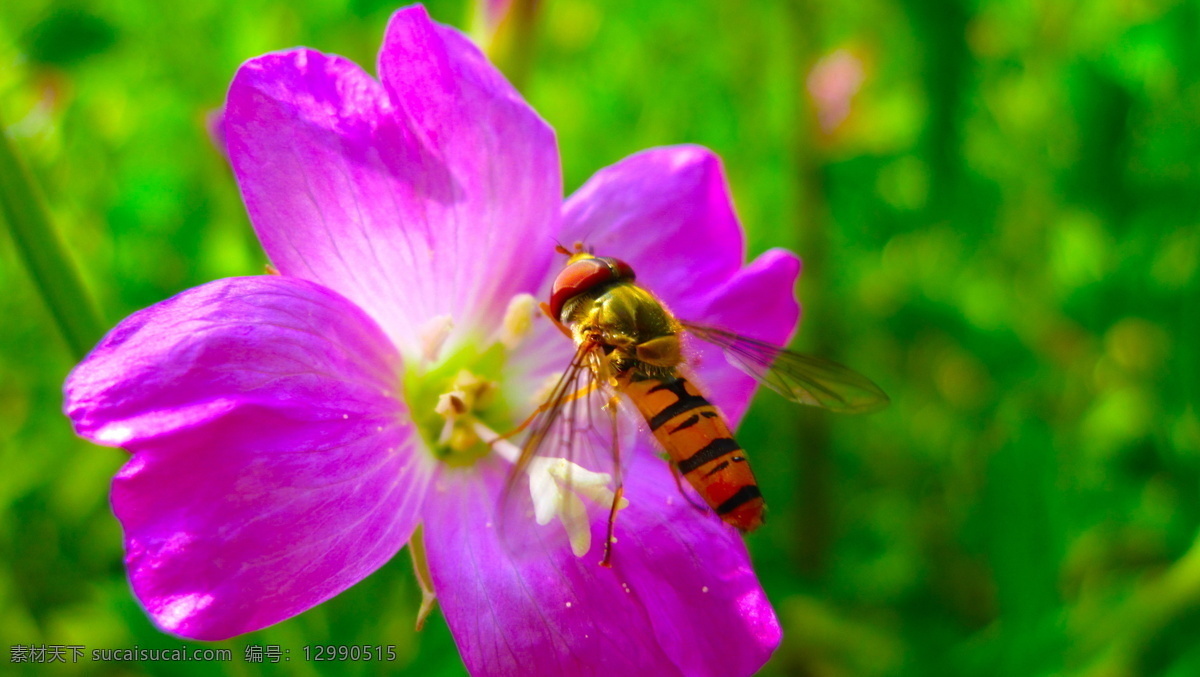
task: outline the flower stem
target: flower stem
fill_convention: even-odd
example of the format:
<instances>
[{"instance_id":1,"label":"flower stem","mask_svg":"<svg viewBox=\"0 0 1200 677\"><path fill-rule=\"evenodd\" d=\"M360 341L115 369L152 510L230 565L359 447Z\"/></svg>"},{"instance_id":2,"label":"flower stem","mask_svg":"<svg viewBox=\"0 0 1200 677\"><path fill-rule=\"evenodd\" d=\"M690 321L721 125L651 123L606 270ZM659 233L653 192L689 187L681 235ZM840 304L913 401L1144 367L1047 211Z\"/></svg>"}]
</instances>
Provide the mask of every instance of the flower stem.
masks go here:
<instances>
[{"instance_id":1,"label":"flower stem","mask_svg":"<svg viewBox=\"0 0 1200 677\"><path fill-rule=\"evenodd\" d=\"M804 272L799 281L799 294L804 308L805 350L820 355L835 356L838 314L830 310L826 264L830 224L825 196L823 158L817 139L817 119L804 86L795 89L796 124L792 144L794 163L798 235L796 244L804 262ZM802 411L795 417L797 428L805 441L800 453L796 493L800 498L800 510L807 530L797 546L801 570L809 579L817 580L827 574L834 533L832 495L832 432L829 417L814 411ZM823 16L821 4L812 0L793 0L788 6L796 79L802 83L818 57Z\"/></svg>"},{"instance_id":2,"label":"flower stem","mask_svg":"<svg viewBox=\"0 0 1200 677\"><path fill-rule=\"evenodd\" d=\"M518 90L524 91L534 66L536 35L539 4L537 0L513 0L513 29L506 73Z\"/></svg>"},{"instance_id":3,"label":"flower stem","mask_svg":"<svg viewBox=\"0 0 1200 677\"><path fill-rule=\"evenodd\" d=\"M68 345L77 359L83 358L103 334L103 323L77 272L51 223L28 171L21 161L4 125L0 121L0 215L11 233L17 249Z\"/></svg>"},{"instance_id":4,"label":"flower stem","mask_svg":"<svg viewBox=\"0 0 1200 677\"><path fill-rule=\"evenodd\" d=\"M423 527L418 525L411 538L408 545L409 552L413 562L415 575L422 594L422 599L415 624L415 629L420 632L427 618L432 611L436 602L436 597L423 539Z\"/></svg>"},{"instance_id":5,"label":"flower stem","mask_svg":"<svg viewBox=\"0 0 1200 677\"><path fill-rule=\"evenodd\" d=\"M1150 577L1141 582L1128 598L1110 613L1088 618L1076 632L1076 645L1085 651L1093 652L1096 658L1084 668L1074 674L1084 677L1120 677L1137 674L1136 666L1141 655L1157 634L1181 616L1196 608L1200 601L1200 534L1198 534L1187 552L1159 575Z\"/></svg>"},{"instance_id":6,"label":"flower stem","mask_svg":"<svg viewBox=\"0 0 1200 677\"><path fill-rule=\"evenodd\" d=\"M496 64L517 90L524 90L534 66L537 31L541 0L511 0L506 3L498 3L487 0L477 0L473 4L472 33L477 43L481 46L492 62Z\"/></svg>"}]
</instances>

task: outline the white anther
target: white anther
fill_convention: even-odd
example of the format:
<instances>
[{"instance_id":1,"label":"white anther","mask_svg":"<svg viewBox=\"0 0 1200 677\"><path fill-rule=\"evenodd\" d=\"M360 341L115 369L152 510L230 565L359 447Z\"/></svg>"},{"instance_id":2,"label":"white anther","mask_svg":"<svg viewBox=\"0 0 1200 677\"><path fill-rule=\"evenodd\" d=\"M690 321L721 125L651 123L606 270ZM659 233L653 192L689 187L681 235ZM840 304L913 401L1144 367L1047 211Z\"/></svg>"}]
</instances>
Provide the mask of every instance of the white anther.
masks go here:
<instances>
[{"instance_id":1,"label":"white anther","mask_svg":"<svg viewBox=\"0 0 1200 677\"><path fill-rule=\"evenodd\" d=\"M616 494L609 488L613 481L611 474L592 471L564 458L539 458L532 458L524 469L528 476L535 520L540 526L548 525L556 516L564 528L575 556L582 557L591 549L591 530L586 508L580 496L606 509L612 506ZM475 422L474 429L480 439L489 444L502 457L514 464L520 459L521 450L511 443L501 438L480 422ZM621 510L629 505L628 500L622 497L616 506Z\"/></svg>"},{"instance_id":2,"label":"white anther","mask_svg":"<svg viewBox=\"0 0 1200 677\"><path fill-rule=\"evenodd\" d=\"M464 401L467 396L464 392L458 390L441 394L434 412L452 421L467 412L467 406Z\"/></svg>"},{"instance_id":3,"label":"white anther","mask_svg":"<svg viewBox=\"0 0 1200 677\"><path fill-rule=\"evenodd\" d=\"M481 441L473 429L476 422L474 405L477 398L475 391L465 391L456 389L439 396L435 411L445 419L438 438L438 444L456 451L467 451Z\"/></svg>"},{"instance_id":4,"label":"white anther","mask_svg":"<svg viewBox=\"0 0 1200 677\"><path fill-rule=\"evenodd\" d=\"M581 496L598 505L608 507L612 505L616 494L609 488L612 482L611 475L588 470L566 459L559 458L545 459L538 458L531 461L528 468L531 496L533 501L536 521L541 525L548 524L553 517L557 517L567 532L573 552L579 558L589 551L591 544L591 529ZM629 504L623 497L617 506L620 510Z\"/></svg>"},{"instance_id":5,"label":"white anther","mask_svg":"<svg viewBox=\"0 0 1200 677\"><path fill-rule=\"evenodd\" d=\"M536 522L545 527L555 516L559 519L567 533L573 553L578 557L583 557L591 548L591 533L586 508L577 494L563 488L551 473L545 471L547 463L542 459L534 459L530 466L529 480Z\"/></svg>"},{"instance_id":6,"label":"white anther","mask_svg":"<svg viewBox=\"0 0 1200 677\"><path fill-rule=\"evenodd\" d=\"M435 363L446 341L454 326L453 318L449 315L441 315L428 319L418 330L421 347L421 354L426 363Z\"/></svg>"},{"instance_id":7,"label":"white anther","mask_svg":"<svg viewBox=\"0 0 1200 677\"><path fill-rule=\"evenodd\" d=\"M509 349L515 348L530 332L537 309L537 303L534 297L527 293L519 293L511 299L506 309L499 337L502 344Z\"/></svg>"},{"instance_id":8,"label":"white anther","mask_svg":"<svg viewBox=\"0 0 1200 677\"><path fill-rule=\"evenodd\" d=\"M547 471L560 487L569 487L594 503L605 506L611 506L615 496L614 492L609 488L612 483L612 476L607 473L593 472L565 459L550 459ZM628 506L628 501L622 497L618 509Z\"/></svg>"}]
</instances>

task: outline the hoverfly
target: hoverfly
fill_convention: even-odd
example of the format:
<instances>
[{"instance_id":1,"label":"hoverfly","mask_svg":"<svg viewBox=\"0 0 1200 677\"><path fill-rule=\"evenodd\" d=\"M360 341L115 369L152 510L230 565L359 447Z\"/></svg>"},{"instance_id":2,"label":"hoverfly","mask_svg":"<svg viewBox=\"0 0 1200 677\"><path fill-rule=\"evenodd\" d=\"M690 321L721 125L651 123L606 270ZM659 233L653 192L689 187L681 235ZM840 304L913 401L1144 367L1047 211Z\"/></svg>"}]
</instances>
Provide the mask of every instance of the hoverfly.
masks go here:
<instances>
[{"instance_id":1,"label":"hoverfly","mask_svg":"<svg viewBox=\"0 0 1200 677\"><path fill-rule=\"evenodd\" d=\"M634 269L621 259L595 256L578 243L573 252L559 245L557 251L570 257L554 281L549 303L540 304L543 312L576 344L575 353L543 404L509 436L532 426L509 482L531 463L548 438L556 437L570 454L581 426L573 419L593 416L592 406L577 404L598 392L605 397L612 424L612 458L616 486L609 516L602 566L610 566L616 514L622 496L616 410L622 396L632 403L665 453L677 482L685 477L711 510L725 522L747 533L764 524L765 503L744 450L739 446L723 416L685 374L687 367L682 337L686 334L719 346L732 364L789 400L842 413L865 413L885 407L890 399L871 380L835 362L794 352L721 329L678 320L651 292L637 284Z\"/></svg>"}]
</instances>

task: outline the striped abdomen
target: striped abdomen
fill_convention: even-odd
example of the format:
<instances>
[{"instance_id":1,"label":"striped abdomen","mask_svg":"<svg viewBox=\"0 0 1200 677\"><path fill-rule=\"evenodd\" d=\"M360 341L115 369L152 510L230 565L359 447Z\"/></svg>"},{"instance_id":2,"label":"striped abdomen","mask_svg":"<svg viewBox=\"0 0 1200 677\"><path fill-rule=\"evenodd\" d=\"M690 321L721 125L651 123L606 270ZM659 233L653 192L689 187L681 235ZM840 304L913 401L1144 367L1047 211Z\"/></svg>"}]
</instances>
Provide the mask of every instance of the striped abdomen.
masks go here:
<instances>
[{"instance_id":1,"label":"striped abdomen","mask_svg":"<svg viewBox=\"0 0 1200 677\"><path fill-rule=\"evenodd\" d=\"M716 513L726 522L744 531L752 531L763 524L764 501L744 452L736 442L723 418L692 384L682 376L664 380L654 379L630 380L622 383L623 389L646 419L652 432L682 474Z\"/></svg>"}]
</instances>

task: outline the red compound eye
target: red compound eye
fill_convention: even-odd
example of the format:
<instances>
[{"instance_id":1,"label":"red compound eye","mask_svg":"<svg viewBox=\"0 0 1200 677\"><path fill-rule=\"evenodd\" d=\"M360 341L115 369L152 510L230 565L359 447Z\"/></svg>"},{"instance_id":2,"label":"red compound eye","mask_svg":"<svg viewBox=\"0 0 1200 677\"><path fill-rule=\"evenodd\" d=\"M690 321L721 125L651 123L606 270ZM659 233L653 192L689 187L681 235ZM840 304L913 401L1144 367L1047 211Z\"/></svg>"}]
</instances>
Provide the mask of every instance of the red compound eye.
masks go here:
<instances>
[{"instance_id":1,"label":"red compound eye","mask_svg":"<svg viewBox=\"0 0 1200 677\"><path fill-rule=\"evenodd\" d=\"M629 264L622 260L614 258L604 258L616 272L618 279L620 279L632 281L636 279L636 274Z\"/></svg>"},{"instance_id":2,"label":"red compound eye","mask_svg":"<svg viewBox=\"0 0 1200 677\"><path fill-rule=\"evenodd\" d=\"M599 285L619 280L632 280L636 277L631 267L623 261L611 258L588 258L579 260L566 266L555 279L549 304L552 315L560 320L563 307L570 299Z\"/></svg>"}]
</instances>

